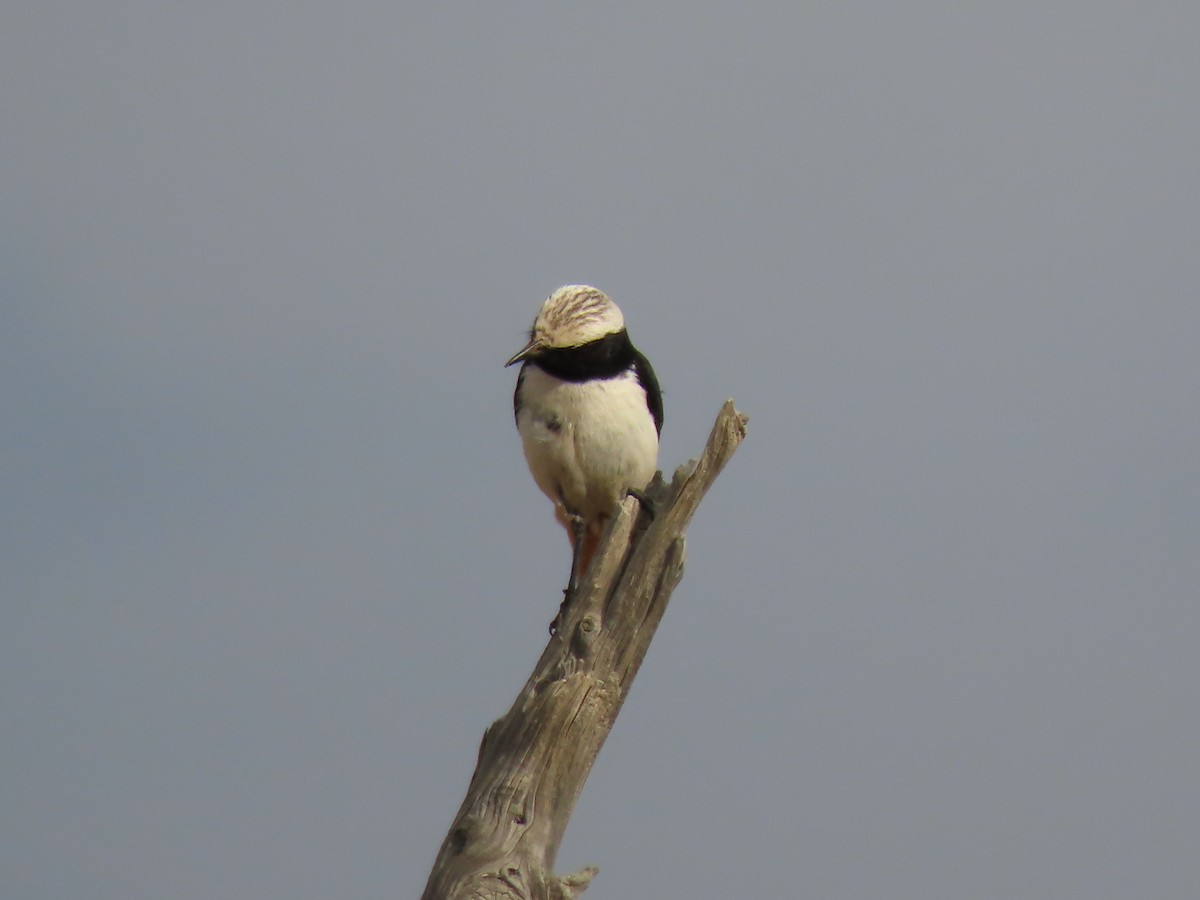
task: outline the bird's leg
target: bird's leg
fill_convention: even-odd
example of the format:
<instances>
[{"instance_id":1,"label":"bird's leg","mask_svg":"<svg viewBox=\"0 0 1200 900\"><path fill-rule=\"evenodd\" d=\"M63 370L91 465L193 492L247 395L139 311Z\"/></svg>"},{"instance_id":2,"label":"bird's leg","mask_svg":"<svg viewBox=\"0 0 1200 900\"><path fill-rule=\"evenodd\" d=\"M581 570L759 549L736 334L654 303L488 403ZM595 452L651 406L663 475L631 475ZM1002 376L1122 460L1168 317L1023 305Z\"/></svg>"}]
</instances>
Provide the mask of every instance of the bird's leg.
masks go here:
<instances>
[{"instance_id":1,"label":"bird's leg","mask_svg":"<svg viewBox=\"0 0 1200 900\"><path fill-rule=\"evenodd\" d=\"M577 515L572 515L570 519L573 549L571 570L565 597L567 601L572 600L578 588L578 584L581 574L579 569L582 558L586 527L586 523L582 517Z\"/></svg>"},{"instance_id":2,"label":"bird's leg","mask_svg":"<svg viewBox=\"0 0 1200 900\"><path fill-rule=\"evenodd\" d=\"M626 495L635 497L639 502L642 508L649 516L653 520L656 516L656 512L654 504L648 498L642 490L630 487L626 489Z\"/></svg>"},{"instance_id":3,"label":"bird's leg","mask_svg":"<svg viewBox=\"0 0 1200 900\"><path fill-rule=\"evenodd\" d=\"M571 568L567 587L564 591L564 598L555 619L550 623L549 630L551 634L555 633L559 625L565 617L566 611L577 591L579 580L582 574L579 570L582 561L586 527L586 523L582 517L574 514L568 514L567 518L569 525L573 548Z\"/></svg>"}]
</instances>

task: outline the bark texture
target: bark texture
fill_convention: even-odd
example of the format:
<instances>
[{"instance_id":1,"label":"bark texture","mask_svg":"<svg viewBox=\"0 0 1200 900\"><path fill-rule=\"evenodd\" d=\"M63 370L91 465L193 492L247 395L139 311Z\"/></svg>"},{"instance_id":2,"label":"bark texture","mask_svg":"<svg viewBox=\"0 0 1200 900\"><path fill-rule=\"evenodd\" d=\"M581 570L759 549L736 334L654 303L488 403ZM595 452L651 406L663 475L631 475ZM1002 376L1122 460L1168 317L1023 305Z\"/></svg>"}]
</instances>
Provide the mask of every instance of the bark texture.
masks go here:
<instances>
[{"instance_id":1,"label":"bark texture","mask_svg":"<svg viewBox=\"0 0 1200 900\"><path fill-rule=\"evenodd\" d=\"M622 504L578 592L510 710L485 731L470 787L434 863L422 900L566 900L584 891L597 870L594 866L564 877L552 873L556 855L575 803L635 677L683 569L686 528L702 498L744 438L747 420L729 400L721 409L701 457L679 468L669 485L659 475L645 493L656 511L652 519L632 496Z\"/></svg>"}]
</instances>

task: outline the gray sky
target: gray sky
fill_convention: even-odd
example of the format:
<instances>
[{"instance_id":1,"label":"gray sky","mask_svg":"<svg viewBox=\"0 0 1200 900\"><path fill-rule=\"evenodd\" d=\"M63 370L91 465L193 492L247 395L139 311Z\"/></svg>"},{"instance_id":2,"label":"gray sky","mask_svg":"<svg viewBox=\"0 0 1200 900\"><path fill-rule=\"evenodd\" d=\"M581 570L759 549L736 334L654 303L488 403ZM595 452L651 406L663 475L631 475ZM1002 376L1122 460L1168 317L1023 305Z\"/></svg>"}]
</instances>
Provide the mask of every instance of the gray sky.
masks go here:
<instances>
[{"instance_id":1,"label":"gray sky","mask_svg":"<svg viewBox=\"0 0 1200 900\"><path fill-rule=\"evenodd\" d=\"M416 897L469 778L482 729L507 708L542 648L568 563L568 544L526 471L511 418L512 371L502 370L543 298L561 282L594 282L615 298L665 386L664 468L697 453L721 402L731 396L752 416L750 437L702 507L690 535L688 571L569 827L559 867L602 866L588 897L1191 898L1200 894L1200 351L1199 5L1178 3L426 4L214 3L9 3L0 17L0 613L0 882L11 900Z\"/></svg>"}]
</instances>

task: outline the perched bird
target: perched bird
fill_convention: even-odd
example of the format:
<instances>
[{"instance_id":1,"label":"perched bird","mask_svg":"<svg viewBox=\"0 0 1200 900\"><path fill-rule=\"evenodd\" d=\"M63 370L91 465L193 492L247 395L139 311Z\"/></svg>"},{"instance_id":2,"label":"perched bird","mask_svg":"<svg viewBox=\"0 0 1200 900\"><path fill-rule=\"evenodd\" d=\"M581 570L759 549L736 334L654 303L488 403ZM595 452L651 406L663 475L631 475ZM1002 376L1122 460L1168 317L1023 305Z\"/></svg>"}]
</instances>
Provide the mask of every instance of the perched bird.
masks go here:
<instances>
[{"instance_id":1,"label":"perched bird","mask_svg":"<svg viewBox=\"0 0 1200 900\"><path fill-rule=\"evenodd\" d=\"M629 492L637 496L655 474L663 411L660 387L649 361L631 344L620 309L606 294L589 285L566 285L550 295L535 318L527 344L505 364L522 363L514 394L515 418L528 466L538 487L553 501L557 520L567 529L573 548L572 567L564 604L568 603L598 547L606 521Z\"/></svg>"}]
</instances>

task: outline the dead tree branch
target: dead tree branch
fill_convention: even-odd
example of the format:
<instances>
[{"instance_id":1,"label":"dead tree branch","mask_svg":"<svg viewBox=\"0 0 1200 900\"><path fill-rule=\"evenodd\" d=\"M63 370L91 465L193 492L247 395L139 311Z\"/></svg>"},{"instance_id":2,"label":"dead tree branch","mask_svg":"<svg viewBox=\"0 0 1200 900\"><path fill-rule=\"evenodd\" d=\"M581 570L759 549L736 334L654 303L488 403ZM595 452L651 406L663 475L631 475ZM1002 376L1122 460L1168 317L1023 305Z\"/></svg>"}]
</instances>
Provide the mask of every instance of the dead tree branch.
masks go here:
<instances>
[{"instance_id":1,"label":"dead tree branch","mask_svg":"<svg viewBox=\"0 0 1200 900\"><path fill-rule=\"evenodd\" d=\"M657 514L651 519L632 497L623 502L573 602L510 710L486 730L470 786L435 862L421 900L566 900L584 891L597 870L593 866L569 876L554 876L552 869L567 823L592 765L612 727L683 570L686 529L700 501L744 438L747 420L730 401L722 407L701 457L679 468L668 485L658 476L646 493Z\"/></svg>"}]
</instances>

